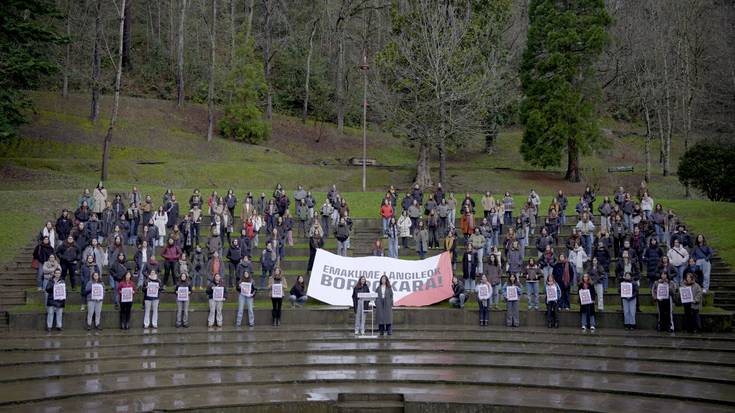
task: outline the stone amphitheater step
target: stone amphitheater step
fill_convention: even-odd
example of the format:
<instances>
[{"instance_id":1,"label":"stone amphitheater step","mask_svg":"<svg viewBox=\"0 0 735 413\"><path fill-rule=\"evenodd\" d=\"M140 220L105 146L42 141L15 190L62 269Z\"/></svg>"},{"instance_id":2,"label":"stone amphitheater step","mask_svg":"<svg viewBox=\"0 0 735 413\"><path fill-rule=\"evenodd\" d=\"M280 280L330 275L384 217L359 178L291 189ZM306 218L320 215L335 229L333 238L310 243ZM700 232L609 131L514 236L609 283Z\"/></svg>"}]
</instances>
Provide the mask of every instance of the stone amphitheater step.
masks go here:
<instances>
[{"instance_id":1,"label":"stone amphitheater step","mask_svg":"<svg viewBox=\"0 0 735 413\"><path fill-rule=\"evenodd\" d=\"M457 326L472 326L478 324L479 316L478 310L467 308L463 310L442 307L430 307L426 308L395 308L394 313L395 327L439 324ZM345 307L310 307L291 309L289 303L284 303L282 320L285 325L297 326L307 324L314 324L328 326L348 326L354 323L352 309ZM46 329L46 314L42 307L34 311L9 311L9 327L14 330L35 330L40 331ZM732 330L733 315L728 312L701 313L703 331L723 332ZM623 325L623 313L617 308L597 313L596 319L597 327L601 329L620 329ZM74 331L82 331L86 323L86 312L80 312L78 307L69 306L64 313L64 328ZM547 324L544 311L520 311L521 326L542 327ZM191 326L203 326L207 324L208 308L202 306L190 309L189 320ZM655 330L658 315L654 313L637 313L637 325L641 330ZM578 327L580 323L579 311L560 311L560 326L565 327ZM119 312L112 310L103 310L101 318L104 328L117 328L119 324ZM175 309L168 307L159 309L159 326L175 326ZM230 298L223 311L225 325L235 325L237 306ZM271 324L271 308L254 308L256 324ZM143 314L140 302L135 300L131 326L143 326ZM506 314L504 310L491 310L490 325L504 325ZM674 317L677 329L681 329L683 318L682 310L677 307Z\"/></svg>"},{"instance_id":2,"label":"stone amphitheater step","mask_svg":"<svg viewBox=\"0 0 735 413\"><path fill-rule=\"evenodd\" d=\"M184 332L165 328L149 334L134 330L84 334L67 330L60 334L17 333L0 337L0 412L76 411L95 412L124 411L215 410L231 412L244 410L334 412L341 402L353 403L346 394L386 395L386 403L402 394L405 412L449 411L583 411L616 412L624 411L711 412L731 412L735 401L732 388L735 377L734 337L730 335L671 336L639 331L633 332L613 331L586 335L574 330L470 328L442 325L397 329L392 337L379 340L358 340L345 328L333 329L315 324L276 328L268 327L245 331L228 329L213 331L193 327Z\"/></svg>"},{"instance_id":3,"label":"stone amphitheater step","mask_svg":"<svg viewBox=\"0 0 735 413\"><path fill-rule=\"evenodd\" d=\"M336 410L340 413L364 413L375 412L400 413L404 411L404 398L402 394L364 393L339 393L337 400Z\"/></svg>"}]
</instances>

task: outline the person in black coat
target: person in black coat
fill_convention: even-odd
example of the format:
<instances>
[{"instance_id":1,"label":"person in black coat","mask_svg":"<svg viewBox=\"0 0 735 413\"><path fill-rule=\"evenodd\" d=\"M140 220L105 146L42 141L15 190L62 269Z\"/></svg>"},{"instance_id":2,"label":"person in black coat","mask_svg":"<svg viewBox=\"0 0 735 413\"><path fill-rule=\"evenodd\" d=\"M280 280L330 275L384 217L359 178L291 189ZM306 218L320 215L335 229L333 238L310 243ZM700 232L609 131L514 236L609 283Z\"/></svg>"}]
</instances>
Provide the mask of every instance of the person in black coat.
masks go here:
<instances>
[{"instance_id":1,"label":"person in black coat","mask_svg":"<svg viewBox=\"0 0 735 413\"><path fill-rule=\"evenodd\" d=\"M465 253L463 254L462 265L463 271L464 289L468 291L474 290L474 286L475 282L476 272L478 264L478 258L477 253L474 252L471 244L468 244Z\"/></svg>"},{"instance_id":2,"label":"person in black coat","mask_svg":"<svg viewBox=\"0 0 735 413\"><path fill-rule=\"evenodd\" d=\"M465 289L463 283L459 281L457 277L453 277L452 281L452 285L453 295L449 300L449 302L453 307L458 308L463 308L465 303L466 299Z\"/></svg>"},{"instance_id":3,"label":"person in black coat","mask_svg":"<svg viewBox=\"0 0 735 413\"><path fill-rule=\"evenodd\" d=\"M365 303L365 301L361 301L357 298L359 293L369 293L370 291L369 286L365 277L361 276L353 289L352 297L353 303L353 310L355 314L355 334L364 334L365 315L364 315L362 303Z\"/></svg>"},{"instance_id":4,"label":"person in black coat","mask_svg":"<svg viewBox=\"0 0 735 413\"><path fill-rule=\"evenodd\" d=\"M53 278L47 283L46 290L47 297L46 301L47 311L46 329L49 333L52 328L55 316L56 322L56 327L58 331L62 331L63 325L63 311L66 299L60 299L58 300L54 299L54 288L59 284L64 284L64 280L61 276L61 270L56 269Z\"/></svg>"},{"instance_id":5,"label":"person in black coat","mask_svg":"<svg viewBox=\"0 0 735 413\"><path fill-rule=\"evenodd\" d=\"M306 302L308 298L306 294L306 288L303 276L299 275L296 279L295 283L292 287L289 294L289 300L294 308L298 305L303 306Z\"/></svg>"},{"instance_id":6,"label":"person in black coat","mask_svg":"<svg viewBox=\"0 0 735 413\"><path fill-rule=\"evenodd\" d=\"M564 254L560 254L556 264L554 266L552 273L555 281L558 285L561 291L561 296L558 302L560 310L570 310L570 294L572 281L575 277L575 266L567 260Z\"/></svg>"}]
</instances>

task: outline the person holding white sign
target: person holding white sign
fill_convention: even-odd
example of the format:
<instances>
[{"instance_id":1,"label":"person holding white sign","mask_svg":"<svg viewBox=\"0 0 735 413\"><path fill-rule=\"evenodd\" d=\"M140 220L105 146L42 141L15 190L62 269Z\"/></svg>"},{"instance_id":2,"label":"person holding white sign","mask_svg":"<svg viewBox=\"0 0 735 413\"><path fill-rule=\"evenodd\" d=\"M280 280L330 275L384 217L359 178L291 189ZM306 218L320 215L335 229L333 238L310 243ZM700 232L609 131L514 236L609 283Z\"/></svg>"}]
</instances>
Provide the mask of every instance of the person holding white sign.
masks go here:
<instances>
[{"instance_id":1,"label":"person holding white sign","mask_svg":"<svg viewBox=\"0 0 735 413\"><path fill-rule=\"evenodd\" d=\"M132 274L128 269L124 274L120 282L116 283L117 289L117 295L120 301L120 317L121 329L128 330L130 326L131 311L135 292L135 284L132 279Z\"/></svg>"},{"instance_id":2,"label":"person holding white sign","mask_svg":"<svg viewBox=\"0 0 735 413\"><path fill-rule=\"evenodd\" d=\"M546 278L545 290L546 298L546 316L547 328L559 328L558 303L561 296L561 290L555 281L553 275L549 274Z\"/></svg>"},{"instance_id":3,"label":"person holding white sign","mask_svg":"<svg viewBox=\"0 0 735 413\"><path fill-rule=\"evenodd\" d=\"M623 277L619 286L624 316L624 327L628 330L632 330L636 328L636 317L638 290L639 288L636 282L634 282L631 272L626 272Z\"/></svg>"},{"instance_id":4,"label":"person holding white sign","mask_svg":"<svg viewBox=\"0 0 735 413\"><path fill-rule=\"evenodd\" d=\"M236 320L236 328L241 326L244 310L247 305L248 313L248 327L254 327L253 299L257 291L255 284L250 272L244 272L241 277L236 289L239 293L238 298L238 310Z\"/></svg>"},{"instance_id":5,"label":"person holding white sign","mask_svg":"<svg viewBox=\"0 0 735 413\"><path fill-rule=\"evenodd\" d=\"M364 312L363 305L365 301L358 299L358 293L368 293L370 292L368 284L365 277L361 276L353 289L352 297L353 303L353 310L355 314L355 334L364 334L365 318Z\"/></svg>"},{"instance_id":6,"label":"person holding white sign","mask_svg":"<svg viewBox=\"0 0 735 413\"><path fill-rule=\"evenodd\" d=\"M652 296L657 305L658 313L657 331L663 331L674 332L673 310L674 304L672 298L676 292L676 285L668 279L668 275L666 271L660 273L660 278L656 281L651 289Z\"/></svg>"},{"instance_id":7,"label":"person holding white sign","mask_svg":"<svg viewBox=\"0 0 735 413\"><path fill-rule=\"evenodd\" d=\"M283 276L282 271L280 267L276 267L273 272L273 276L269 279L269 283L268 287L271 292L273 326L280 326L281 312L284 292L287 288L287 284L286 280Z\"/></svg>"},{"instance_id":8,"label":"person holding white sign","mask_svg":"<svg viewBox=\"0 0 735 413\"><path fill-rule=\"evenodd\" d=\"M482 275L481 279L476 288L477 292L477 296L479 305L479 320L480 326L487 326L489 317L489 310L490 298L492 294L493 288L488 280L486 275Z\"/></svg>"},{"instance_id":9,"label":"person holding white sign","mask_svg":"<svg viewBox=\"0 0 735 413\"><path fill-rule=\"evenodd\" d=\"M179 279L176 284L176 305L177 303L176 312L176 328L183 327L188 329L188 318L190 298L192 287L187 272L181 272L179 275Z\"/></svg>"},{"instance_id":10,"label":"person holding white sign","mask_svg":"<svg viewBox=\"0 0 735 413\"><path fill-rule=\"evenodd\" d=\"M91 278L87 283L85 289L87 300L87 308L86 329L89 330L92 328L92 321L95 320L95 330L102 330L100 326L101 322L100 318L104 294L104 285L101 280L99 272L94 271L92 274Z\"/></svg>"},{"instance_id":11,"label":"person holding white sign","mask_svg":"<svg viewBox=\"0 0 735 413\"><path fill-rule=\"evenodd\" d=\"M701 286L696 283L694 273L687 273L685 276L685 284L680 290L680 297L684 310L684 330L691 333L697 333L701 328L701 322L699 312L701 305L703 291Z\"/></svg>"},{"instance_id":12,"label":"person holding white sign","mask_svg":"<svg viewBox=\"0 0 735 413\"><path fill-rule=\"evenodd\" d=\"M212 326L222 327L223 323L223 319L222 312L223 304L226 299L226 289L222 281L220 273L215 273L212 280L208 286L206 291L209 300L209 304L208 327L214 327Z\"/></svg>"},{"instance_id":13,"label":"person holding white sign","mask_svg":"<svg viewBox=\"0 0 735 413\"><path fill-rule=\"evenodd\" d=\"M580 313L582 328L585 332L589 327L590 331L595 331L595 306L594 302L596 298L596 293L590 274L584 273L579 283Z\"/></svg>"},{"instance_id":14,"label":"person holding white sign","mask_svg":"<svg viewBox=\"0 0 735 413\"><path fill-rule=\"evenodd\" d=\"M61 270L56 270L54 273L54 277L47 283L46 288L47 298L46 302L47 310L47 317L46 328L47 332L50 332L54 324L54 317L56 320L56 329L61 332L63 328L63 310L65 306L66 296L66 285L63 278L61 276Z\"/></svg>"},{"instance_id":15,"label":"person holding white sign","mask_svg":"<svg viewBox=\"0 0 735 413\"><path fill-rule=\"evenodd\" d=\"M158 326L158 317L159 295L161 284L158 280L156 271L152 271L144 282L142 289L144 293L144 316L143 325L145 330L152 326L155 330Z\"/></svg>"},{"instance_id":16,"label":"person holding white sign","mask_svg":"<svg viewBox=\"0 0 735 413\"><path fill-rule=\"evenodd\" d=\"M511 273L509 276L508 282L503 286L503 297L507 300L506 327L518 327L520 323L519 312L519 299L522 293L522 290L515 274Z\"/></svg>"}]
</instances>

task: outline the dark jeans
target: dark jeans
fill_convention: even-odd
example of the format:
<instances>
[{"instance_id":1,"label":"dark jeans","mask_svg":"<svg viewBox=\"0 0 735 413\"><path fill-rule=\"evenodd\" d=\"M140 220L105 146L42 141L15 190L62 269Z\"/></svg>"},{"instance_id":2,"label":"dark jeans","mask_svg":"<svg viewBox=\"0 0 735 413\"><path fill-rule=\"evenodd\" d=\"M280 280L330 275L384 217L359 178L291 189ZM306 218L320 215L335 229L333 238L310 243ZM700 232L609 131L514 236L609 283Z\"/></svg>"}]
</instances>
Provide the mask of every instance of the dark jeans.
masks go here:
<instances>
[{"instance_id":1,"label":"dark jeans","mask_svg":"<svg viewBox=\"0 0 735 413\"><path fill-rule=\"evenodd\" d=\"M283 298L271 298L272 302L272 316L273 320L280 320L281 316L281 311Z\"/></svg>"},{"instance_id":2,"label":"dark jeans","mask_svg":"<svg viewBox=\"0 0 735 413\"><path fill-rule=\"evenodd\" d=\"M701 322L698 309L692 309L691 303L683 304L684 310L684 330L688 332L695 332L701 330Z\"/></svg>"},{"instance_id":3,"label":"dark jeans","mask_svg":"<svg viewBox=\"0 0 735 413\"><path fill-rule=\"evenodd\" d=\"M557 301L550 301L552 302L547 302L546 307L546 319L548 327L554 327L558 326L559 319L558 318L558 305Z\"/></svg>"},{"instance_id":4,"label":"dark jeans","mask_svg":"<svg viewBox=\"0 0 735 413\"><path fill-rule=\"evenodd\" d=\"M168 283L168 279L170 275L172 281L172 285L176 284L174 273L175 262L169 261L164 261L164 269L165 271L163 279L163 286L166 286Z\"/></svg>"},{"instance_id":5,"label":"dark jeans","mask_svg":"<svg viewBox=\"0 0 735 413\"><path fill-rule=\"evenodd\" d=\"M64 259L60 260L61 272L61 279L66 280L66 275L69 274L70 280L71 288L74 289L76 285L76 276L75 278L76 264L73 262L69 262Z\"/></svg>"},{"instance_id":6,"label":"dark jeans","mask_svg":"<svg viewBox=\"0 0 735 413\"><path fill-rule=\"evenodd\" d=\"M436 227L430 227L428 232L429 232L428 248L438 248L439 244L438 231Z\"/></svg>"},{"instance_id":7,"label":"dark jeans","mask_svg":"<svg viewBox=\"0 0 735 413\"><path fill-rule=\"evenodd\" d=\"M489 305L488 307L489 300L479 300L479 312L480 322L484 322L483 321L487 322L489 319Z\"/></svg>"},{"instance_id":8,"label":"dark jeans","mask_svg":"<svg viewBox=\"0 0 735 413\"><path fill-rule=\"evenodd\" d=\"M561 296L558 304L558 308L563 309L569 309L570 307L570 294L571 286L567 287L561 287Z\"/></svg>"},{"instance_id":9,"label":"dark jeans","mask_svg":"<svg viewBox=\"0 0 735 413\"><path fill-rule=\"evenodd\" d=\"M132 302L128 303L120 303L120 318L121 328L125 328L129 327L130 320L131 316Z\"/></svg>"}]
</instances>

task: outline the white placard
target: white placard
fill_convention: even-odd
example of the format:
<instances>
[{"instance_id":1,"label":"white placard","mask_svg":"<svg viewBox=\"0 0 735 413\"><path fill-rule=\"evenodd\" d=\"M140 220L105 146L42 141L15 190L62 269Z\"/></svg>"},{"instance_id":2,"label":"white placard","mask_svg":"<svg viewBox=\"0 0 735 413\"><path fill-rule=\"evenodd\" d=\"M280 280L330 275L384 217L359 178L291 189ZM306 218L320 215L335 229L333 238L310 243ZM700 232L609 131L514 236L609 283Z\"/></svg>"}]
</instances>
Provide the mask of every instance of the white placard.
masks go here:
<instances>
[{"instance_id":1,"label":"white placard","mask_svg":"<svg viewBox=\"0 0 735 413\"><path fill-rule=\"evenodd\" d=\"M510 286L506 288L506 297L507 301L517 301L519 297L518 296L518 290L516 286Z\"/></svg>"},{"instance_id":2,"label":"white placard","mask_svg":"<svg viewBox=\"0 0 735 413\"><path fill-rule=\"evenodd\" d=\"M131 287L126 287L121 289L121 302L126 303L132 302L133 300L133 288Z\"/></svg>"},{"instance_id":3,"label":"white placard","mask_svg":"<svg viewBox=\"0 0 735 413\"><path fill-rule=\"evenodd\" d=\"M271 297L274 298L282 298L283 296L283 288L282 284L273 284L272 286L272 290Z\"/></svg>"},{"instance_id":4,"label":"white placard","mask_svg":"<svg viewBox=\"0 0 735 413\"><path fill-rule=\"evenodd\" d=\"M681 287L679 290L682 304L691 303L695 302L694 301L693 293L692 291L692 287Z\"/></svg>"},{"instance_id":5,"label":"white placard","mask_svg":"<svg viewBox=\"0 0 735 413\"><path fill-rule=\"evenodd\" d=\"M658 284L656 292L656 296L657 300L665 300L669 298L669 286L670 285L661 283L662 284Z\"/></svg>"},{"instance_id":6,"label":"white placard","mask_svg":"<svg viewBox=\"0 0 735 413\"><path fill-rule=\"evenodd\" d=\"M547 303L551 302L556 301L558 300L558 296L556 286L554 285L548 285L547 283L546 290L546 301Z\"/></svg>"},{"instance_id":7,"label":"white placard","mask_svg":"<svg viewBox=\"0 0 735 413\"><path fill-rule=\"evenodd\" d=\"M92 285L91 296L91 300L96 301L101 301L103 300L104 292L104 288L102 284L94 284Z\"/></svg>"},{"instance_id":8,"label":"white placard","mask_svg":"<svg viewBox=\"0 0 735 413\"><path fill-rule=\"evenodd\" d=\"M224 287L220 286L215 286L217 287L213 287L213 300L216 301L224 301Z\"/></svg>"},{"instance_id":9,"label":"white placard","mask_svg":"<svg viewBox=\"0 0 735 413\"><path fill-rule=\"evenodd\" d=\"M478 286L478 298L481 300L486 300L490 298L490 290L493 288L485 284L482 284Z\"/></svg>"},{"instance_id":10,"label":"white placard","mask_svg":"<svg viewBox=\"0 0 735 413\"><path fill-rule=\"evenodd\" d=\"M632 283L628 282L622 282L620 285L620 290L621 298L628 298L626 299L632 298L633 294L633 288Z\"/></svg>"},{"instance_id":11,"label":"white placard","mask_svg":"<svg viewBox=\"0 0 735 413\"><path fill-rule=\"evenodd\" d=\"M149 283L147 286L146 295L150 297L158 297L159 290L159 286L158 283Z\"/></svg>"},{"instance_id":12,"label":"white placard","mask_svg":"<svg viewBox=\"0 0 735 413\"><path fill-rule=\"evenodd\" d=\"M189 301L189 288L187 287L178 287L177 290L177 301Z\"/></svg>"},{"instance_id":13,"label":"white placard","mask_svg":"<svg viewBox=\"0 0 735 413\"><path fill-rule=\"evenodd\" d=\"M587 305L592 304L591 292L587 289L580 289L579 292L580 304L583 305Z\"/></svg>"},{"instance_id":14,"label":"white placard","mask_svg":"<svg viewBox=\"0 0 735 413\"><path fill-rule=\"evenodd\" d=\"M242 296L248 297L251 295L252 287L252 283L248 282L241 282L240 285L240 292Z\"/></svg>"},{"instance_id":15,"label":"white placard","mask_svg":"<svg viewBox=\"0 0 735 413\"><path fill-rule=\"evenodd\" d=\"M66 288L64 283L58 283L54 285L53 292L53 299L56 301L62 301L66 300Z\"/></svg>"}]
</instances>

